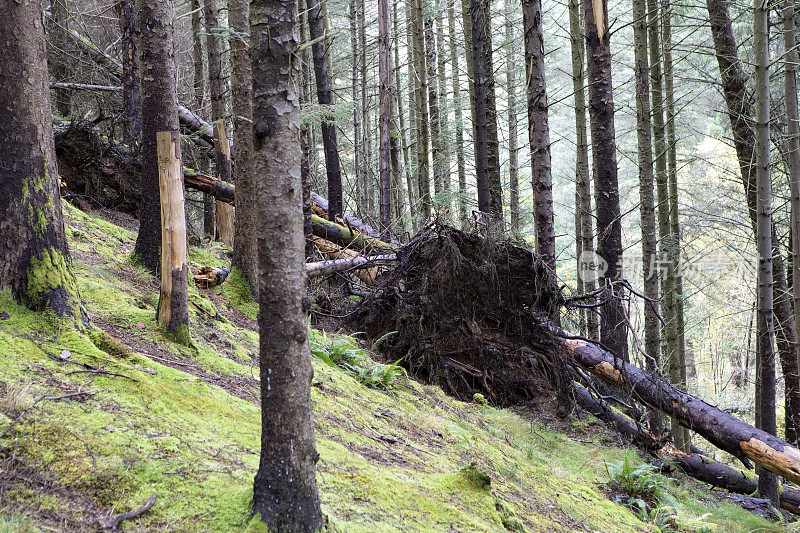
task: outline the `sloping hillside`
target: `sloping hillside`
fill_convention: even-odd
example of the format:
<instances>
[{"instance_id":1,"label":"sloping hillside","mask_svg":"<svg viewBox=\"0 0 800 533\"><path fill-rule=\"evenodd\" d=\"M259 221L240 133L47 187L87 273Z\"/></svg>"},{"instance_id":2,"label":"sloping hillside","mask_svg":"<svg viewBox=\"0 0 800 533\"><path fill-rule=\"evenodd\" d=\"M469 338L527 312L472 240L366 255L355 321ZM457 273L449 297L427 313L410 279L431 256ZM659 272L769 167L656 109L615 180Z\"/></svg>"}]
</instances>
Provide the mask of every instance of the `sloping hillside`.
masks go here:
<instances>
[{"instance_id":1,"label":"sloping hillside","mask_svg":"<svg viewBox=\"0 0 800 533\"><path fill-rule=\"evenodd\" d=\"M235 278L210 291L190 287L190 309L194 347L172 344L155 322L158 282L128 261L135 237L126 218L116 224L64 204L68 236L87 311L96 327L87 337L14 303L7 292L0 296L0 433L22 416L0 440L0 531L96 530L99 517L141 507L155 492L158 496L153 509L121 525L127 531L256 531L261 526L250 522L250 502L260 440L255 305L245 300ZM641 462L634 451L614 446L615 437L587 415L558 431L537 419L481 404L456 402L437 389L410 381L393 366L375 363L353 338L312 332L315 375L312 391L319 453L318 482L331 529L342 531L647 531L661 529L724 531L783 530L688 482L651 475L657 494L650 513L615 503L607 466L627 459L634 467ZM217 244L191 250L191 267L229 264L224 248Z\"/></svg>"}]
</instances>

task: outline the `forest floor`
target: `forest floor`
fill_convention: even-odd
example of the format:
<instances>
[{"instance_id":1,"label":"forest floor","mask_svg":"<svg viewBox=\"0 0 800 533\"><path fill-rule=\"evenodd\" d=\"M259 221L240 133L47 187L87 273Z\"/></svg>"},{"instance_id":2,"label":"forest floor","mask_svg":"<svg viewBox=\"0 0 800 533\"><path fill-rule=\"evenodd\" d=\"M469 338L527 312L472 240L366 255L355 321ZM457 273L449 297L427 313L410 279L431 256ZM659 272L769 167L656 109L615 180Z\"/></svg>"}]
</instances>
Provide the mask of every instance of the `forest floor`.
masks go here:
<instances>
[{"instance_id":1,"label":"forest floor","mask_svg":"<svg viewBox=\"0 0 800 533\"><path fill-rule=\"evenodd\" d=\"M190 315L194 345L188 348L171 342L155 322L158 281L129 261L135 238L135 222L114 213L87 214L65 203L66 228L81 292L95 332L88 336L15 304L8 292L0 293L0 432L25 413L0 441L0 531L95 531L100 517L139 508L156 492L154 508L120 526L123 531L261 531L261 525L250 520L253 478L259 461L260 427L256 305L243 296L242 285L232 278L222 286L203 291L190 284ZM620 493L608 484L610 466L625 460L637 467L643 460L588 414L560 423L548 414L552 405L531 405L514 411L452 400L440 390L408 379L393 366L375 362L367 347L351 336L312 331L314 374L312 393L319 461L317 479L331 531L389 531L782 531L786 528L757 517L691 480L652 475L658 487L651 512L616 503ZM229 250L217 244L190 248L190 267L229 265Z\"/></svg>"}]
</instances>

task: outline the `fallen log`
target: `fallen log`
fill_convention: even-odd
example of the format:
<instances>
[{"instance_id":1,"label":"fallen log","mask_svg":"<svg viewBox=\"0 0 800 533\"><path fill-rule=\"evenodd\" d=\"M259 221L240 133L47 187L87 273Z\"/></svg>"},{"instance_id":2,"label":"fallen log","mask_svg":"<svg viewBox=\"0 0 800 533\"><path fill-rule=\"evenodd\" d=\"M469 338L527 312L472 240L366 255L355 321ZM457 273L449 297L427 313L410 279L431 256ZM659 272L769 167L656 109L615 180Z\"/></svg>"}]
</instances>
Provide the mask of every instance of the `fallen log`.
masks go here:
<instances>
[{"instance_id":1,"label":"fallen log","mask_svg":"<svg viewBox=\"0 0 800 533\"><path fill-rule=\"evenodd\" d=\"M122 91L123 87L119 86L109 86L89 84L73 83L51 83L49 88L71 90L101 91L115 92Z\"/></svg>"},{"instance_id":2,"label":"fallen log","mask_svg":"<svg viewBox=\"0 0 800 533\"><path fill-rule=\"evenodd\" d=\"M219 201L235 205L235 201L234 186L229 183L219 180L205 174L200 173L184 167L184 182L186 187L214 196Z\"/></svg>"},{"instance_id":3,"label":"fallen log","mask_svg":"<svg viewBox=\"0 0 800 533\"><path fill-rule=\"evenodd\" d=\"M317 251L322 255L332 260L354 260L365 257L363 255L351 249L342 247L332 242L318 236L312 234L312 242ZM365 266L353 272L360 280L369 285L375 282L378 272L378 267L373 263L367 267L365 263L358 263Z\"/></svg>"},{"instance_id":4,"label":"fallen log","mask_svg":"<svg viewBox=\"0 0 800 533\"><path fill-rule=\"evenodd\" d=\"M357 217L348 214L344 214L341 219L344 225L368 236L381 239L380 233L374 228ZM328 207L328 200L312 191L311 194L311 198L314 203L319 209L314 211L316 214L327 219ZM390 242L395 243L391 239Z\"/></svg>"},{"instance_id":5,"label":"fallen log","mask_svg":"<svg viewBox=\"0 0 800 533\"><path fill-rule=\"evenodd\" d=\"M686 454L669 446L664 446L648 431L625 414L608 406L606 402L594 396L579 383L575 383L575 391L577 404L616 431L629 441L640 446L649 454L660 459L674 461L684 473L700 481L736 494L751 495L757 491L758 477L748 476L743 472L698 453ZM780 495L780 508L796 514L800 514L800 490L785 488ZM740 501L743 506L747 507L748 502Z\"/></svg>"},{"instance_id":6,"label":"fallen log","mask_svg":"<svg viewBox=\"0 0 800 533\"><path fill-rule=\"evenodd\" d=\"M693 396L676 388L659 377L648 373L615 357L601 348L581 340L569 339L564 342L566 352L574 361L597 377L627 393L639 401L677 419L681 425L694 431L719 448L740 459L746 466L750 466L748 459L794 483L800 483L800 450L775 436L768 434Z\"/></svg>"},{"instance_id":7,"label":"fallen log","mask_svg":"<svg viewBox=\"0 0 800 533\"><path fill-rule=\"evenodd\" d=\"M230 268L222 268L207 266L202 266L197 269L196 274L192 277L198 287L206 289L222 284L227 278L230 272Z\"/></svg>"},{"instance_id":8,"label":"fallen log","mask_svg":"<svg viewBox=\"0 0 800 533\"><path fill-rule=\"evenodd\" d=\"M355 257L314 262L306 264L306 271L309 278L319 277L338 272L354 269L372 268L377 261L392 261L397 258L393 255L367 257L359 255Z\"/></svg>"},{"instance_id":9,"label":"fallen log","mask_svg":"<svg viewBox=\"0 0 800 533\"><path fill-rule=\"evenodd\" d=\"M366 235L345 227L341 225L324 219L317 215L312 214L312 227L314 235L333 242L341 246L351 248L365 253L382 254L389 254L397 251L397 246Z\"/></svg>"}]
</instances>

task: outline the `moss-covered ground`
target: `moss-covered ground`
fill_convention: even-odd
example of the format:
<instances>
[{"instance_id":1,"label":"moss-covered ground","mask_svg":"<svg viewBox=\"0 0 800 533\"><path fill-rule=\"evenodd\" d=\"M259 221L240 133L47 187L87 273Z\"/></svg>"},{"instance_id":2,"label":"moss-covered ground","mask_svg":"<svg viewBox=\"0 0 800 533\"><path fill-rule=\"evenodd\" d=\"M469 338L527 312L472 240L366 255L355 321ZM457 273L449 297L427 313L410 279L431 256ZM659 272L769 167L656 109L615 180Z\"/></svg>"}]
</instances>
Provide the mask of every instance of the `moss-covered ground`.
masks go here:
<instances>
[{"instance_id":1,"label":"moss-covered ground","mask_svg":"<svg viewBox=\"0 0 800 533\"><path fill-rule=\"evenodd\" d=\"M257 467L260 435L258 397L256 308L234 276L222 286L203 291L189 287L193 344L188 347L171 343L156 323L157 282L129 260L135 236L130 230L65 204L66 227L82 298L95 328L88 336L47 317L17 305L6 291L0 296L0 433L43 396L0 441L0 531L95 530L97 517L138 508L155 492L159 495L152 510L121 525L125 531L243 531L249 528L253 476ZM636 513L608 498L602 485L609 480L606 464L628 459L640 463L635 451L613 445L613 438L594 419L585 416L559 431L540 421L479 403L465 404L445 396L441 391L392 374L388 389L366 385L353 371L315 359L312 396L320 461L317 474L324 510L334 531L656 531L659 527L685 531L780 531L784 526L767 523L687 480L660 479L669 521ZM333 352L344 343L362 365L370 360L352 339L313 333L316 352ZM190 250L191 267L228 264L227 250L217 244Z\"/></svg>"}]
</instances>

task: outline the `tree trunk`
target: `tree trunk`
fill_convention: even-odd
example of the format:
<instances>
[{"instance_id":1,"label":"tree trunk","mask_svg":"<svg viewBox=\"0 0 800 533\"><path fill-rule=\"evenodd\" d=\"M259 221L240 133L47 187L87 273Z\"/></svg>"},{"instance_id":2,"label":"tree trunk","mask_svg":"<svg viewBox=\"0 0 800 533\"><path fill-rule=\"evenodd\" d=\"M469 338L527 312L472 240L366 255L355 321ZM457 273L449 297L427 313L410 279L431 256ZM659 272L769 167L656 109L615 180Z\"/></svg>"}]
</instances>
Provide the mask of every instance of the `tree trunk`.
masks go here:
<instances>
[{"instance_id":1,"label":"tree trunk","mask_svg":"<svg viewBox=\"0 0 800 533\"><path fill-rule=\"evenodd\" d=\"M506 53L506 84L508 111L508 141L509 161L508 165L509 187L509 220L511 232L515 235L519 235L520 231L519 180L518 171L518 152L517 113L516 109L517 103L516 87L517 49L513 21L515 0L506 0L506 19L505 23Z\"/></svg>"},{"instance_id":2,"label":"tree trunk","mask_svg":"<svg viewBox=\"0 0 800 533\"><path fill-rule=\"evenodd\" d=\"M123 138L127 144L136 144L140 142L142 130L141 119L141 98L139 61L135 38L135 0L120 0L116 7L121 29L121 47L123 74L122 80L123 88Z\"/></svg>"},{"instance_id":3,"label":"tree trunk","mask_svg":"<svg viewBox=\"0 0 800 533\"><path fill-rule=\"evenodd\" d=\"M308 0L313 3L308 8L309 35L312 41L319 39L312 47L318 102L320 106L330 106L332 102L332 91L327 50L328 43L325 38L324 22L321 7L321 0ZM341 169L339 157L335 122L332 114L326 114L321 127L326 166L328 193L328 198L331 204L329 216L332 220L341 215L343 207Z\"/></svg>"},{"instance_id":4,"label":"tree trunk","mask_svg":"<svg viewBox=\"0 0 800 533\"><path fill-rule=\"evenodd\" d=\"M37 0L27 0L8 4L0 12L0 42L6 43L0 64L0 142L4 148L0 151L0 221L0 288L9 287L14 297L31 309L51 309L59 318L71 320L81 330L89 324L82 307L65 237L52 128L51 106L41 2Z\"/></svg>"},{"instance_id":5,"label":"tree trunk","mask_svg":"<svg viewBox=\"0 0 800 533\"><path fill-rule=\"evenodd\" d=\"M202 17L200 0L191 0L190 8L192 12L193 59L193 89L195 100L194 106L196 114L201 115L204 106L205 90L204 57L201 35L202 29L201 17Z\"/></svg>"},{"instance_id":6,"label":"tree trunk","mask_svg":"<svg viewBox=\"0 0 800 533\"><path fill-rule=\"evenodd\" d=\"M403 173L406 183L406 189L408 197L408 209L409 215L413 218L416 212L416 208L414 200L411 168L409 154L408 137L406 133L405 117L403 106L403 98L400 93L401 89L400 70L399 42L400 38L397 3L392 3L393 17L393 32L395 37L394 52L394 66L395 72L394 87L397 110L397 118L399 126L398 133L402 152L403 164ZM410 225L403 224L408 228Z\"/></svg>"},{"instance_id":7,"label":"tree trunk","mask_svg":"<svg viewBox=\"0 0 800 533\"><path fill-rule=\"evenodd\" d=\"M473 67L472 81L474 110L474 135L475 169L479 211L492 215L492 204L489 185L488 141L488 118L487 111L488 87L487 75L485 71L486 64L484 60L489 21L484 19L485 11L483 5L483 0L471 0L469 9L471 26L471 51Z\"/></svg>"},{"instance_id":8,"label":"tree trunk","mask_svg":"<svg viewBox=\"0 0 800 533\"><path fill-rule=\"evenodd\" d=\"M429 171L429 129L430 125L428 109L428 78L426 64L423 5L422 0L413 0L413 55L415 66L414 70L415 86L415 110L417 134L416 139L416 171L419 199L422 209L422 217L427 221L431 215L431 201Z\"/></svg>"},{"instance_id":9,"label":"tree trunk","mask_svg":"<svg viewBox=\"0 0 800 533\"><path fill-rule=\"evenodd\" d=\"M534 220L536 240L536 250L554 274L556 271L556 256L550 146L550 138L547 109L548 109L545 74L541 0L523 0L523 17L526 64L528 117L532 173L532 184L534 200Z\"/></svg>"},{"instance_id":10,"label":"tree trunk","mask_svg":"<svg viewBox=\"0 0 800 533\"><path fill-rule=\"evenodd\" d=\"M153 274L157 274L159 266L159 251L161 240L160 200L156 135L160 131L178 131L176 69L173 47L173 15L172 4L155 0L139 0L136 19L140 53L142 101L142 201L140 215L140 225L134 252L143 265Z\"/></svg>"},{"instance_id":11,"label":"tree trunk","mask_svg":"<svg viewBox=\"0 0 800 533\"><path fill-rule=\"evenodd\" d=\"M354 181L358 206L362 205L362 201L364 182L362 175L365 171L362 159L363 145L362 140L361 107L357 104L359 100L359 67L360 63L359 56L359 34L358 27L359 21L357 0L349 0L350 37L352 61L351 66L351 91L353 106L353 125Z\"/></svg>"},{"instance_id":12,"label":"tree trunk","mask_svg":"<svg viewBox=\"0 0 800 533\"><path fill-rule=\"evenodd\" d=\"M681 269L681 246L678 204L677 173L677 145L675 127L674 80L672 56L671 22L672 10L669 0L662 0L662 11L661 15L664 74L664 83L666 107L667 174L668 178L670 225L672 252L670 267L667 272L673 293L674 309L674 320L676 332L674 351L677 355L678 367L681 383L688 387L687 374L689 363L686 356L683 287ZM683 441L689 444L690 435L688 431L684 430Z\"/></svg>"},{"instance_id":13,"label":"tree trunk","mask_svg":"<svg viewBox=\"0 0 800 533\"><path fill-rule=\"evenodd\" d=\"M391 193L392 189L391 160L391 134L390 130L391 112L391 98L390 85L388 0L378 0L378 36L379 58L379 110L380 152L379 161L380 193L379 210L380 230L383 235L388 235L391 231Z\"/></svg>"},{"instance_id":14,"label":"tree trunk","mask_svg":"<svg viewBox=\"0 0 800 533\"><path fill-rule=\"evenodd\" d=\"M435 195L434 204L438 211L442 201L443 183L443 167L441 158L442 152L441 123L439 109L439 98L437 68L437 45L435 40L434 17L431 9L425 9L424 25L426 60L428 83L428 95L431 142L431 149L433 164L434 191Z\"/></svg>"},{"instance_id":15,"label":"tree trunk","mask_svg":"<svg viewBox=\"0 0 800 533\"><path fill-rule=\"evenodd\" d=\"M773 341L774 330L773 319L773 283L771 230L772 226L770 168L770 115L769 76L768 15L769 4L761 0L754 0L754 36L756 119L755 128L755 146L757 197L757 224L756 239L758 255L757 291L758 297L757 326L757 397L756 426L773 436L777 434L775 399L776 393ZM759 473L759 491L762 496L771 500L774 505L778 505L778 479L762 469Z\"/></svg>"},{"instance_id":16,"label":"tree trunk","mask_svg":"<svg viewBox=\"0 0 800 533\"><path fill-rule=\"evenodd\" d=\"M589 168L589 144L586 120L584 56L584 41L581 23L581 0L569 0L569 8L570 32L575 119L576 123L576 229L576 247L577 271L579 275L579 292L591 293L595 288L595 281L593 277L580 275L583 271L582 266L582 256L584 252L593 252L593 231L591 201L591 190ZM598 326L595 311L586 308L584 317L585 325L584 330L590 338L599 338Z\"/></svg>"},{"instance_id":17,"label":"tree trunk","mask_svg":"<svg viewBox=\"0 0 800 533\"><path fill-rule=\"evenodd\" d=\"M300 122L298 89L299 63L294 57L297 46L294 0L278 3L267 0L252 0L251 5L251 46L253 62L254 127L254 151L252 164L256 175L266 177L257 187L259 260L259 312L262 433L260 461L254 484L253 509L270 530L285 532L312 532L323 529L324 523L314 471L319 456L315 446L310 390L313 371L310 359L306 310L303 303L307 283L304 265L304 242L301 197L299 127Z\"/></svg>"},{"instance_id":18,"label":"tree trunk","mask_svg":"<svg viewBox=\"0 0 800 533\"><path fill-rule=\"evenodd\" d=\"M257 207L255 203L256 181L251 164L252 144L252 70L249 43L249 0L228 0L229 23L234 33L231 40L232 84L232 98L234 150L234 181L236 185L236 213L235 230L231 265L240 269L249 285L251 291L254 295L258 285L257 225Z\"/></svg>"},{"instance_id":19,"label":"tree trunk","mask_svg":"<svg viewBox=\"0 0 800 533\"><path fill-rule=\"evenodd\" d=\"M159 185L161 196L161 226L162 230L161 249L161 266L160 293L156 319L173 337L176 342L187 345L191 342L189 330L187 243L185 205L180 144L180 134L177 130L156 132L158 159Z\"/></svg>"},{"instance_id":20,"label":"tree trunk","mask_svg":"<svg viewBox=\"0 0 800 533\"><path fill-rule=\"evenodd\" d=\"M596 346L580 340L566 340L565 347L568 355L582 367L609 384L629 394L637 400L670 416L677 418L683 426L694 431L719 448L749 464L748 459L794 483L800 482L800 450L776 437L752 426L713 406L673 386L656 376L643 371Z\"/></svg>"},{"instance_id":21,"label":"tree trunk","mask_svg":"<svg viewBox=\"0 0 800 533\"><path fill-rule=\"evenodd\" d=\"M619 299L621 289L612 285L612 281L619 277L622 257L622 239L617 168L611 69L610 35L607 29L607 8L604 0L583 0L587 45L590 123L592 144L594 188L598 238L597 253L609 266L599 281L610 301L600 309L600 340L623 360L628 360L627 325L623 307Z\"/></svg>"},{"instance_id":22,"label":"tree trunk","mask_svg":"<svg viewBox=\"0 0 800 533\"><path fill-rule=\"evenodd\" d=\"M363 144L363 161L364 171L362 175L362 205L357 206L361 209L361 218L371 218L375 213L374 187L372 153L372 128L370 124L370 111L368 87L367 58L366 31L366 23L365 19L366 1L360 0L360 8L358 12L358 19L359 39L361 50L359 67L361 80L360 86L361 92L361 114L363 126L362 140Z\"/></svg>"},{"instance_id":23,"label":"tree trunk","mask_svg":"<svg viewBox=\"0 0 800 533\"><path fill-rule=\"evenodd\" d=\"M753 103L747 92L746 81L741 63L737 55L737 46L725 0L706 0L721 79L740 169L747 204L754 235L756 234L756 199L757 195L755 169L753 162L755 139L750 123L753 117ZM789 412L797 414L795 421L800 417L800 384L798 380L798 345L795 341L796 326L791 308L782 256L777 250L773 249L774 312L777 323L777 344L785 382L786 396L792 407ZM777 243L775 227L773 223L771 238L773 244Z\"/></svg>"},{"instance_id":24,"label":"tree trunk","mask_svg":"<svg viewBox=\"0 0 800 533\"><path fill-rule=\"evenodd\" d=\"M634 40L638 158L640 208L641 218L643 279L645 296L652 302L658 302L659 296L656 245L656 228L654 199L653 166L650 110L650 92L648 54L648 39L645 0L633 0ZM654 305L645 305L644 314L646 365L647 370L652 373L660 371L659 362L660 336L659 331L660 323ZM648 414L650 428L653 433L659 435L663 429L660 414L651 410Z\"/></svg>"},{"instance_id":25,"label":"tree trunk","mask_svg":"<svg viewBox=\"0 0 800 533\"><path fill-rule=\"evenodd\" d=\"M58 50L62 55L64 46L67 40L66 36L68 32L69 14L66 0L51 0L51 5L50 7L51 15L48 32L50 37L52 48ZM71 92L63 89L57 89L54 91L55 101L55 107L58 114L65 118L69 118L71 113ZM63 82L67 80L67 71L64 58L52 54L48 60L53 79L57 82Z\"/></svg>"},{"instance_id":26,"label":"tree trunk","mask_svg":"<svg viewBox=\"0 0 800 533\"><path fill-rule=\"evenodd\" d=\"M451 168L450 160L451 140L449 122L449 111L447 93L446 58L444 46L445 36L444 14L446 7L441 2L449 0L436 0L436 23L437 31L436 35L437 81L439 108L440 137L439 150L440 166L442 170L442 197L439 201L439 208L443 213L447 213L449 219L452 205Z\"/></svg>"},{"instance_id":27,"label":"tree trunk","mask_svg":"<svg viewBox=\"0 0 800 533\"><path fill-rule=\"evenodd\" d=\"M797 70L800 59L797 49L795 15L793 0L785 0L783 9L784 27L785 71L785 101L787 117L788 170L791 194L791 209L792 287L794 306L794 324L800 323L800 115L798 111ZM791 395L787 393L786 402L786 441L797 443L797 432L800 428L800 412L796 411L792 414ZM796 328L794 343L800 343Z\"/></svg>"},{"instance_id":28,"label":"tree trunk","mask_svg":"<svg viewBox=\"0 0 800 533\"><path fill-rule=\"evenodd\" d=\"M456 43L455 18L455 0L448 0L448 30L450 42L450 52L453 94L455 142L458 178L458 204L459 222L462 229L467 227L468 219L466 202L467 198L466 185L466 172L464 150L464 138L463 134L464 124L461 102L459 62Z\"/></svg>"}]
</instances>

